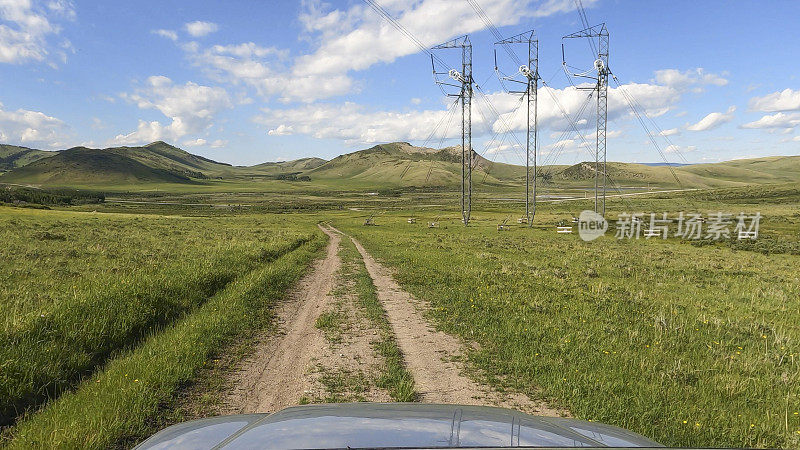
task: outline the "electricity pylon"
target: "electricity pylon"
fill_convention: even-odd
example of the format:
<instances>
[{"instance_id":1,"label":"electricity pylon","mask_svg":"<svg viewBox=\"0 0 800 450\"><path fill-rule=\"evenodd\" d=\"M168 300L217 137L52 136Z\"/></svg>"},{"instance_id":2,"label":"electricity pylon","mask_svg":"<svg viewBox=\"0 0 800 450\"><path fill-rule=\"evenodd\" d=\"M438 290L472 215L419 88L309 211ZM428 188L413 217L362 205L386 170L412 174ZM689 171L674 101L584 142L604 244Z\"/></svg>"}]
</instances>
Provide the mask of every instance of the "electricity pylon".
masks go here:
<instances>
[{"instance_id":1,"label":"electricity pylon","mask_svg":"<svg viewBox=\"0 0 800 450\"><path fill-rule=\"evenodd\" d=\"M605 216L606 206L606 164L607 104L609 71L608 67L609 57L609 35L605 23L603 23L565 36L561 39L582 38L588 38L593 51L596 51L596 58L594 62L594 70L595 74L589 75L589 71L582 73L572 73L573 76L589 78L596 81L596 85L589 89L597 91L597 108L595 166L595 203L594 210ZM602 205L600 210L598 203L598 197L601 154L602 156ZM562 63L566 71L568 66L564 56L564 48L562 42ZM594 44L596 38L598 45Z\"/></svg>"},{"instance_id":2,"label":"electricity pylon","mask_svg":"<svg viewBox=\"0 0 800 450\"><path fill-rule=\"evenodd\" d=\"M494 45L521 44L528 44L528 64L519 66L518 73L524 77L525 81L515 79L516 75L512 76L502 76L501 81L509 81L526 85L526 91L508 91L512 93L525 94L527 97L527 131L526 154L526 220L529 227L533 225L533 219L536 213L537 183L538 104L537 106L539 77L538 68L538 41L535 37L535 30L531 30L497 42ZM495 71L499 73L497 62L496 49L495 50ZM511 56L518 61L514 53L507 49Z\"/></svg>"},{"instance_id":3,"label":"electricity pylon","mask_svg":"<svg viewBox=\"0 0 800 450\"><path fill-rule=\"evenodd\" d=\"M446 72L438 71L432 54L431 59L434 77L439 87L448 86L459 88L459 92L455 94L446 95L460 98L462 113L462 122L461 145L462 149L461 200L462 221L466 227L469 223L471 212L472 198L472 183L473 155L471 141L471 109L474 81L472 73L472 47L468 35L431 47L434 50L460 48L462 55L462 70L450 69ZM446 75L459 84L438 80L440 75Z\"/></svg>"}]
</instances>

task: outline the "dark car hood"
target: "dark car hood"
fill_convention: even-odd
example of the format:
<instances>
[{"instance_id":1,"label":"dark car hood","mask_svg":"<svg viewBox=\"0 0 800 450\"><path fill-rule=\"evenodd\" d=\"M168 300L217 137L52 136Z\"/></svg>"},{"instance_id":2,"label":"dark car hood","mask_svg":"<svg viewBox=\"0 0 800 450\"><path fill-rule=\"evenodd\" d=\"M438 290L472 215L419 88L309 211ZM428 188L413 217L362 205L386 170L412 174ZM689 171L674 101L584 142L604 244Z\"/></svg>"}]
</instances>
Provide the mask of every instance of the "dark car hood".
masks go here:
<instances>
[{"instance_id":1,"label":"dark car hood","mask_svg":"<svg viewBox=\"0 0 800 450\"><path fill-rule=\"evenodd\" d=\"M285 409L274 414L257 414L217 417L182 423L163 430L138 446L137 449L265 449L380 448L491 447L660 447L660 445L644 437L617 427L573 419L533 416L506 409L487 407L409 403L352 403L299 406Z\"/></svg>"}]
</instances>

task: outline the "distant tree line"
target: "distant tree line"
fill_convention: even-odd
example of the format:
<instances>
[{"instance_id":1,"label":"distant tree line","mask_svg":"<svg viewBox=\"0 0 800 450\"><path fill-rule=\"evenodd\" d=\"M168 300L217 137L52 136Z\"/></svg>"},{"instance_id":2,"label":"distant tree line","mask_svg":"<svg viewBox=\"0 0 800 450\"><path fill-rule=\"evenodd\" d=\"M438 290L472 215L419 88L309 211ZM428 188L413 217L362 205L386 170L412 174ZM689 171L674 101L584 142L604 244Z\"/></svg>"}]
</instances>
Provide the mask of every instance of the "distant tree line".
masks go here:
<instances>
[{"instance_id":1,"label":"distant tree line","mask_svg":"<svg viewBox=\"0 0 800 450\"><path fill-rule=\"evenodd\" d=\"M299 176L296 174L288 173L286 174L279 174L275 176L275 179L279 180L288 181L311 181L311 178L308 176L302 175L304 176Z\"/></svg>"},{"instance_id":2,"label":"distant tree line","mask_svg":"<svg viewBox=\"0 0 800 450\"><path fill-rule=\"evenodd\" d=\"M7 185L0 185L0 202L14 204L27 203L45 205L69 205L92 204L101 203L105 201L105 195L99 192L85 191L73 189L40 189L27 187Z\"/></svg>"}]
</instances>

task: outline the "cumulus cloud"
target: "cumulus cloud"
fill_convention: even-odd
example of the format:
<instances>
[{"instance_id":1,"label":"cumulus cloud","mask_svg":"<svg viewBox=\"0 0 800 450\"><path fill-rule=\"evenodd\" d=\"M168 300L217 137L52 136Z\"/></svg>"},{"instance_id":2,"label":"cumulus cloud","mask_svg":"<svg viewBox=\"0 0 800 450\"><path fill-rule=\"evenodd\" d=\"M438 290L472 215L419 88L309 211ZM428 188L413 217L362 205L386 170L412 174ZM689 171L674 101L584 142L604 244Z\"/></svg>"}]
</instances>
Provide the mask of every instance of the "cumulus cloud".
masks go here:
<instances>
[{"instance_id":1,"label":"cumulus cloud","mask_svg":"<svg viewBox=\"0 0 800 450\"><path fill-rule=\"evenodd\" d=\"M790 130L800 124L800 113L791 113L789 114L781 112L771 115L765 115L758 120L741 125L741 128L750 129L788 129Z\"/></svg>"},{"instance_id":2,"label":"cumulus cloud","mask_svg":"<svg viewBox=\"0 0 800 450\"><path fill-rule=\"evenodd\" d=\"M159 29L157 30L153 30L152 33L165 38L169 39L173 41L178 41L178 36L176 31L163 29Z\"/></svg>"},{"instance_id":3,"label":"cumulus cloud","mask_svg":"<svg viewBox=\"0 0 800 450\"><path fill-rule=\"evenodd\" d=\"M63 121L41 112L22 109L14 111L6 111L0 102L0 139L6 143L34 147L56 148L64 143L59 142L67 127Z\"/></svg>"},{"instance_id":4,"label":"cumulus cloud","mask_svg":"<svg viewBox=\"0 0 800 450\"><path fill-rule=\"evenodd\" d=\"M671 129L664 130L659 133L659 134L666 137L680 134L680 130L677 128L673 128Z\"/></svg>"},{"instance_id":5,"label":"cumulus cloud","mask_svg":"<svg viewBox=\"0 0 800 450\"><path fill-rule=\"evenodd\" d=\"M655 81L660 84L683 90L691 89L697 92L703 91L703 86L711 85L716 86L724 86L728 84L728 80L721 75L707 72L702 68L696 68L687 70L682 72L676 69L668 69L660 70L655 72Z\"/></svg>"},{"instance_id":6,"label":"cumulus cloud","mask_svg":"<svg viewBox=\"0 0 800 450\"><path fill-rule=\"evenodd\" d=\"M353 82L349 77L339 74L316 75L300 73L294 75L286 66L285 62L289 52L272 47L263 47L251 42L234 45L214 45L204 49L195 43L184 44L182 47L194 64L202 69L207 75L216 80L237 85L243 84L252 88L260 95L267 98L277 96L282 102L295 101L311 102L324 98L344 94L352 90Z\"/></svg>"},{"instance_id":7,"label":"cumulus cloud","mask_svg":"<svg viewBox=\"0 0 800 450\"><path fill-rule=\"evenodd\" d=\"M456 109L421 110L400 112L375 110L349 101L343 104L315 104L283 109L267 109L254 121L267 127L268 134L273 136L299 134L326 139L342 139L349 143L367 144L403 140L426 140L434 128L441 123L437 137L453 138L461 135ZM476 99L473 108L473 135L477 137L507 130L520 131L527 129L526 118L518 95L499 92L486 95L499 114L499 118L491 114L483 99ZM568 122L563 116L554 99L564 108L567 114L574 118L587 101L587 93L571 86L563 89L541 88L539 95L539 124L544 129L558 131L571 130ZM633 93L646 110L659 110L670 106L679 96L674 89L664 86L645 85L632 83L624 86L627 91ZM622 92L617 89L609 89L609 120L630 114ZM593 139L593 121L586 119L594 110L590 99L583 120L578 121L585 139ZM609 137L619 136L619 131L611 131ZM454 115L452 120L447 120L450 114ZM451 127L445 130L447 122Z\"/></svg>"},{"instance_id":8,"label":"cumulus cloud","mask_svg":"<svg viewBox=\"0 0 800 450\"><path fill-rule=\"evenodd\" d=\"M201 138L196 138L198 139L193 139L187 140L183 142L183 145L187 147L193 147L204 146L208 143L205 139Z\"/></svg>"},{"instance_id":9,"label":"cumulus cloud","mask_svg":"<svg viewBox=\"0 0 800 450\"><path fill-rule=\"evenodd\" d=\"M210 22L202 21L193 21L185 24L184 28L189 35L193 37L202 37L215 32L218 30L218 25L214 23Z\"/></svg>"},{"instance_id":10,"label":"cumulus cloud","mask_svg":"<svg viewBox=\"0 0 800 450\"><path fill-rule=\"evenodd\" d=\"M736 108L735 106L731 106L726 113L718 112L714 112L707 115L698 122L687 127L688 130L693 131L706 131L714 129L724 124L729 122L733 119Z\"/></svg>"},{"instance_id":11,"label":"cumulus cloud","mask_svg":"<svg viewBox=\"0 0 800 450\"><path fill-rule=\"evenodd\" d=\"M162 76L150 76L144 87L131 94L121 94L122 98L137 105L140 109L156 109L172 121L168 126L156 121L149 122L140 120L136 131L118 135L112 140L112 144L125 145L141 144L161 140L175 141L187 135L203 132L211 128L216 113L233 106L228 94L223 88L204 86L191 82L181 85L173 83L169 78Z\"/></svg>"},{"instance_id":12,"label":"cumulus cloud","mask_svg":"<svg viewBox=\"0 0 800 450\"><path fill-rule=\"evenodd\" d=\"M405 36L366 5L355 4L345 11L339 10L326 11L320 2L304 2L308 12L300 18L306 30L320 34L324 38L321 45L312 53L298 58L295 69L300 68L313 74L336 73L346 73L352 70L364 70L377 63L390 63L400 57L417 53L420 49ZM382 6L405 28L425 46L429 47L457 36L485 29L485 24L468 2L455 2L448 0L423 0L415 2L384 1ZM575 10L575 2L564 0L550 0L543 2L519 0L485 0L480 3L485 13L496 26L515 25L522 20ZM596 1L584 1L584 6L591 6Z\"/></svg>"},{"instance_id":13,"label":"cumulus cloud","mask_svg":"<svg viewBox=\"0 0 800 450\"><path fill-rule=\"evenodd\" d=\"M793 90L788 88L781 91L772 93L762 97L755 97L750 100L749 105L751 110L767 112L792 111L796 111L800 110L800 90Z\"/></svg>"},{"instance_id":14,"label":"cumulus cloud","mask_svg":"<svg viewBox=\"0 0 800 450\"><path fill-rule=\"evenodd\" d=\"M268 134L274 136L297 134L307 135L322 139L340 139L350 143L373 143L393 141L404 139L413 140L425 140L431 131L448 111L437 110L406 112L377 111L355 103L348 102L341 104L305 105L290 109L265 109L263 114L254 120L268 128ZM455 127L447 131L451 137L455 135Z\"/></svg>"},{"instance_id":15,"label":"cumulus cloud","mask_svg":"<svg viewBox=\"0 0 800 450\"><path fill-rule=\"evenodd\" d=\"M194 42L181 45L195 64L220 80L252 87L262 96L268 98L275 97L284 102L312 102L359 91L358 85L349 74L353 71L361 71L380 63L390 63L401 57L421 52L418 47L368 6L357 2L344 9L332 9L328 4L312 0L302 1L299 19L304 31L303 39L311 44L313 50L288 61L288 52L270 48L258 47L252 43L235 46L213 46L205 48ZM413 2L390 1L381 3L399 22L427 46L467 33L482 30L486 26L467 2L454 2L447 0L420 0ZM576 5L570 0L484 0L480 5L497 26L515 24L524 19L573 11ZM597 0L583 1L586 7L592 6Z\"/></svg>"},{"instance_id":16,"label":"cumulus cloud","mask_svg":"<svg viewBox=\"0 0 800 450\"><path fill-rule=\"evenodd\" d=\"M676 153L680 154L684 153L688 153L697 151L697 147L692 145L686 146L673 145L666 146L663 152L668 153Z\"/></svg>"},{"instance_id":17,"label":"cumulus cloud","mask_svg":"<svg viewBox=\"0 0 800 450\"><path fill-rule=\"evenodd\" d=\"M72 51L72 47L68 40L63 40L55 45L49 40L60 33L61 27L54 22L60 20L74 20L75 12L72 3L65 0L53 0L46 4L33 0L0 0L0 63L20 64L35 61L46 61L51 52L55 53L61 61L66 61L67 53ZM51 65L55 64L50 60Z\"/></svg>"}]
</instances>

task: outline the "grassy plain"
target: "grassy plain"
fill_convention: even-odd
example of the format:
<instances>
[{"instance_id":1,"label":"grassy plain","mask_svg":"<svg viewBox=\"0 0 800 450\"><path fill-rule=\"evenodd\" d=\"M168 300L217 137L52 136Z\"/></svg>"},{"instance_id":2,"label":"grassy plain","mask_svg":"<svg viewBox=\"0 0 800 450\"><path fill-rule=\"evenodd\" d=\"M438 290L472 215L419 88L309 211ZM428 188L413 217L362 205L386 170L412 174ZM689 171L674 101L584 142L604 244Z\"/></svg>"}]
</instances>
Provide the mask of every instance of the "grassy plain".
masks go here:
<instances>
[{"instance_id":1,"label":"grassy plain","mask_svg":"<svg viewBox=\"0 0 800 450\"><path fill-rule=\"evenodd\" d=\"M74 390L63 395L42 410L18 424L7 448L103 448L129 446L153 433L155 423L176 423L182 419L163 406L172 404L177 393L195 378L200 370L230 342L245 330L263 326L270 317L270 307L303 272L308 264L325 245L321 232L294 251L282 255L232 282L190 314L161 330L153 330L138 347L122 353Z\"/></svg>"},{"instance_id":2,"label":"grassy plain","mask_svg":"<svg viewBox=\"0 0 800 450\"><path fill-rule=\"evenodd\" d=\"M579 417L623 426L673 446L800 446L800 273L800 185L742 187L608 199L611 219L621 212L695 211L762 212L761 237L757 242L685 242L677 239L618 241L610 235L590 243L554 233L554 226L590 207L589 199L541 204L534 229L518 227L519 192L481 191L471 227L459 224L455 193L445 190L326 191L325 186L271 180L256 188L242 181L107 194L105 204L73 206L52 211L0 207L0 236L3 240L0 280L0 395L6 423L18 422L3 434L11 448L65 446L97 448L129 444L163 424L181 420L165 409L211 359L244 330L264 325L271 303L297 278L324 243L314 223L328 219L342 230L356 235L374 255L397 269L398 279L408 290L432 303L431 317L440 328L480 344L468 353L474 377L559 403ZM395 399L413 399L413 385L384 326L377 350L386 358L384 385ZM372 282L346 239L340 256L350 263L358 300L369 318L380 326L382 315ZM496 232L496 225L505 220L514 225L510 232ZM377 227L362 227L364 219L374 213ZM442 227L428 229L425 224L437 217ZM418 224L407 224L408 216L418 217Z\"/></svg>"},{"instance_id":3,"label":"grassy plain","mask_svg":"<svg viewBox=\"0 0 800 450\"><path fill-rule=\"evenodd\" d=\"M621 211L638 212L690 210L761 213L766 216L761 225L762 244L689 242L673 238L665 240L617 240L610 234L593 242L584 242L575 235L557 235L554 226L588 206L587 202L542 206L534 229L514 226L510 232L498 232L495 225L510 216L507 211L478 211L467 229L458 223L457 212L441 218L441 228L427 228L425 223L432 220L437 211L392 212L382 215L371 228L362 225L364 217L345 215L333 220L334 225L357 236L373 254L397 269L398 281L411 292L432 302L432 320L441 328L480 345L468 355L477 377L564 405L578 417L619 425L673 446L744 446L797 448L800 444L800 290L798 243L800 239L800 191L796 185L681 194L679 198L634 198L609 202L610 217ZM405 217L417 214L418 224L408 224Z\"/></svg>"},{"instance_id":4,"label":"grassy plain","mask_svg":"<svg viewBox=\"0 0 800 450\"><path fill-rule=\"evenodd\" d=\"M243 303L255 286L234 287L239 280L260 276L271 298L277 296L274 285L286 287L306 267L309 257L300 257L299 250L320 245L321 238L312 221L274 215L197 217L89 213L0 207L0 237L4 241L0 272L0 411L3 425L10 425L26 414L35 422L37 408L73 389L85 389L86 379L119 362L123 355L141 348L150 340L164 346L160 332L207 310L206 305L227 291L229 297ZM228 330L210 330L208 349L197 343L198 355L208 352ZM126 421L143 421L145 417L134 412ZM174 370L183 370L188 363L176 362ZM99 396L99 402L113 401L115 397ZM284 265L282 276L271 273ZM99 436L113 432L94 430ZM53 421L63 425L64 416ZM253 307L252 301L238 307ZM117 424L112 420L106 424L113 428ZM289 255L292 261L280 263ZM53 410L48 404L42 411Z\"/></svg>"}]
</instances>

